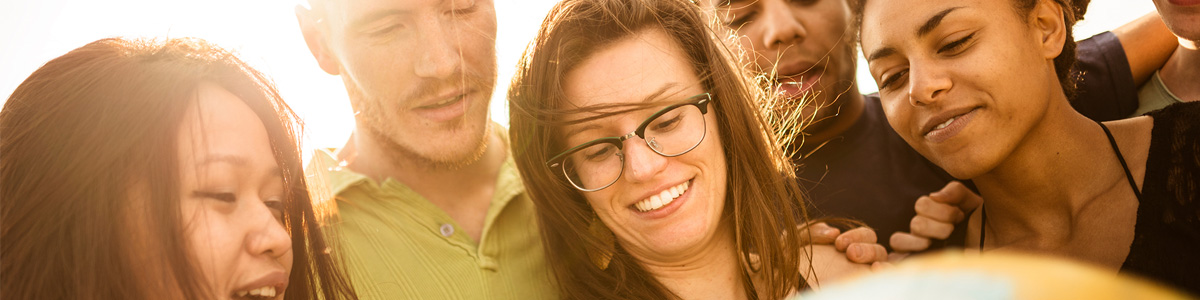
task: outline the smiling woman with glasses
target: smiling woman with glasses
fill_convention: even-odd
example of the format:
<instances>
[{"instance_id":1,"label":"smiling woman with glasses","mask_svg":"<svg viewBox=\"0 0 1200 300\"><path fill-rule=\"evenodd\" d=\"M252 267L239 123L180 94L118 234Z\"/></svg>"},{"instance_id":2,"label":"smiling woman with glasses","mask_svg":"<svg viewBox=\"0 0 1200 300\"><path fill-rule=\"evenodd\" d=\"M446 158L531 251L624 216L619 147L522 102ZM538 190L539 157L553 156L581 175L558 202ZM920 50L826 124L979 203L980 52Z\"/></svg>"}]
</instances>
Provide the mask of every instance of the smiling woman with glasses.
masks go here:
<instances>
[{"instance_id":1,"label":"smiling woman with glasses","mask_svg":"<svg viewBox=\"0 0 1200 300\"><path fill-rule=\"evenodd\" d=\"M766 96L749 82L711 30L695 3L682 0L567 0L552 9L532 47L528 48L509 93L513 156L536 208L548 259L565 299L779 299L819 279L827 282L842 270L868 267L852 263L831 245L806 246L806 236L796 225L805 223L801 189L796 185L793 172L757 103ZM867 263L886 257L881 245L858 242L849 247Z\"/></svg>"},{"instance_id":2,"label":"smiling woman with glasses","mask_svg":"<svg viewBox=\"0 0 1200 300\"><path fill-rule=\"evenodd\" d=\"M623 172L624 163L623 142L636 136L644 140L649 148L658 154L667 157L679 156L692 150L703 141L705 134L705 123L704 116L708 111L708 105L711 100L711 94L705 93L691 97L685 102L669 106L652 115L640 124L636 130L625 135L600 138L571 148L550 159L546 164L554 171L561 174L577 189L589 192L603 189L615 183Z\"/></svg>"}]
</instances>

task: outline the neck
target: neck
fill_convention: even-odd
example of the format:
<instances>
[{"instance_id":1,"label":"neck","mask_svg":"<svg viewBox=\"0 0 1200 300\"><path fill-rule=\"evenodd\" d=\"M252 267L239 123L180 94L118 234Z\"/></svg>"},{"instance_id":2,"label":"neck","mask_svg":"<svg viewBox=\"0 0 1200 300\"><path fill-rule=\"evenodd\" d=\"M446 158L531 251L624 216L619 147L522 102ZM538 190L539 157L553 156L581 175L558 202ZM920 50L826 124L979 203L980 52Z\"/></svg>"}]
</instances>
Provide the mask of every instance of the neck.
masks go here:
<instances>
[{"instance_id":1,"label":"neck","mask_svg":"<svg viewBox=\"0 0 1200 300\"><path fill-rule=\"evenodd\" d=\"M851 85L847 91L840 94L832 106L821 109L815 114L810 125L805 126L806 136L801 147L801 151L806 153L832 139L841 135L856 123L864 111L864 96L858 93L857 83ZM821 113L825 110L829 113Z\"/></svg>"},{"instance_id":2,"label":"neck","mask_svg":"<svg viewBox=\"0 0 1200 300\"><path fill-rule=\"evenodd\" d=\"M1177 97L1184 101L1195 101L1200 100L1200 85L1195 84L1197 78L1200 78L1200 48L1197 48L1198 42L1180 38L1178 47L1159 72L1160 77L1169 91Z\"/></svg>"},{"instance_id":3,"label":"neck","mask_svg":"<svg viewBox=\"0 0 1200 300\"><path fill-rule=\"evenodd\" d=\"M639 259L642 265L660 282L671 291L683 299L746 299L745 287L741 278L742 268L738 258L731 227L723 224L712 240L694 251L686 251L689 256L665 259Z\"/></svg>"},{"instance_id":4,"label":"neck","mask_svg":"<svg viewBox=\"0 0 1200 300\"><path fill-rule=\"evenodd\" d=\"M486 136L484 141L487 145L480 159L451 168L429 164L427 159L402 155L408 152L388 148L394 146L379 140L370 134L361 134L366 132L360 124L347 148L339 153L339 160L348 162L347 168L371 178L381 184L388 178L398 181L444 212L460 226L470 238L477 242L481 240L488 210L494 196L500 169L506 158L506 146L498 134L492 132Z\"/></svg>"},{"instance_id":5,"label":"neck","mask_svg":"<svg viewBox=\"0 0 1200 300\"><path fill-rule=\"evenodd\" d=\"M1124 174L1103 131L1096 123L1073 110L1059 91L1045 114L1007 158L989 172L974 179L982 197L987 200L988 223L987 229L995 232L993 241L998 245L1005 245L1020 240L1032 240L1036 242L1062 242L1068 239L1077 218L1091 201L1118 184L1125 184Z\"/></svg>"}]
</instances>

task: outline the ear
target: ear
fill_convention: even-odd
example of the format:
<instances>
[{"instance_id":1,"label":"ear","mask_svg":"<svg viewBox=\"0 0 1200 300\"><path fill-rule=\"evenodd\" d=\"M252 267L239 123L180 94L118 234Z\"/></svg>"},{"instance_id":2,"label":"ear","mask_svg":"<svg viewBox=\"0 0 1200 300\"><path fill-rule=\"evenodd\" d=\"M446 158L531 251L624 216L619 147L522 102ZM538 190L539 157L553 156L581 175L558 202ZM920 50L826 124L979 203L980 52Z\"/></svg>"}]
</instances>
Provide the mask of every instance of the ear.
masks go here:
<instances>
[{"instance_id":1,"label":"ear","mask_svg":"<svg viewBox=\"0 0 1200 300\"><path fill-rule=\"evenodd\" d=\"M337 59L330 50L326 41L326 37L321 24L321 19L311 10L301 5L297 5L295 9L296 16L305 41L311 53L323 71L332 75L340 75L340 64Z\"/></svg>"},{"instance_id":2,"label":"ear","mask_svg":"<svg viewBox=\"0 0 1200 300\"><path fill-rule=\"evenodd\" d=\"M1031 28L1037 36L1041 45L1044 57L1052 60L1061 54L1065 43L1066 35L1064 16L1064 7L1053 0L1040 0L1037 5L1030 14Z\"/></svg>"}]
</instances>

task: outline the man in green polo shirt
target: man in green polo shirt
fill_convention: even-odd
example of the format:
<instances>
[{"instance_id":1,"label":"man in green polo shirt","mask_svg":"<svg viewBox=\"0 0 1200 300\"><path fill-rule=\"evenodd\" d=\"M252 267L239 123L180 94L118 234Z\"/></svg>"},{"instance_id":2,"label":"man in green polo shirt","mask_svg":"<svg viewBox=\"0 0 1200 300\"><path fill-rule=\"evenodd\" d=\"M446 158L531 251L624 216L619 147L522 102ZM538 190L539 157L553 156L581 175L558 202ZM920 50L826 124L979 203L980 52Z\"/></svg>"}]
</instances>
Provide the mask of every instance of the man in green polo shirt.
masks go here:
<instances>
[{"instance_id":1,"label":"man in green polo shirt","mask_svg":"<svg viewBox=\"0 0 1200 300\"><path fill-rule=\"evenodd\" d=\"M296 13L307 44L323 71L342 77L357 118L355 132L342 150L317 152L309 167L310 183L324 182L336 205L337 217L329 228L338 243L336 248L360 297L370 299L557 299L536 225L533 205L527 196L508 152L506 131L488 120L488 103L496 83L496 18L492 0L456 1L428 0L310 0L311 8L297 7Z\"/></svg>"}]
</instances>

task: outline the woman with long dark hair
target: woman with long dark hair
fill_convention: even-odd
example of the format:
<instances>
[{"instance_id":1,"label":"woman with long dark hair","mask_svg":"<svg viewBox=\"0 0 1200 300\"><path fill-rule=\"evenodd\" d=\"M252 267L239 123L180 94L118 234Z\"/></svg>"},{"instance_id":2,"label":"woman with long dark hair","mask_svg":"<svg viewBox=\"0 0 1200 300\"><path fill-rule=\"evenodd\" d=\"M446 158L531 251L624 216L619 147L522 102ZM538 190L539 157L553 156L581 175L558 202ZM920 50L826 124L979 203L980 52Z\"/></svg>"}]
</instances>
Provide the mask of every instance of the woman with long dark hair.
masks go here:
<instances>
[{"instance_id":1,"label":"woman with long dark hair","mask_svg":"<svg viewBox=\"0 0 1200 300\"><path fill-rule=\"evenodd\" d=\"M698 5L684 0L568 0L555 5L524 57L509 92L512 147L516 163L536 208L549 262L566 299L778 299L822 280L834 278L836 265L856 267L830 245L807 245L797 224L806 224L802 192L761 105L768 95L756 89L709 26ZM848 246L877 260L887 254L877 243Z\"/></svg>"},{"instance_id":2,"label":"woman with long dark hair","mask_svg":"<svg viewBox=\"0 0 1200 300\"><path fill-rule=\"evenodd\" d=\"M95 41L48 62L17 87L0 112L0 253L3 257L0 294L6 299L345 299L355 297L332 259L307 190L298 150L298 121L267 78L225 50L198 39L140 40L112 38Z\"/></svg>"}]
</instances>

